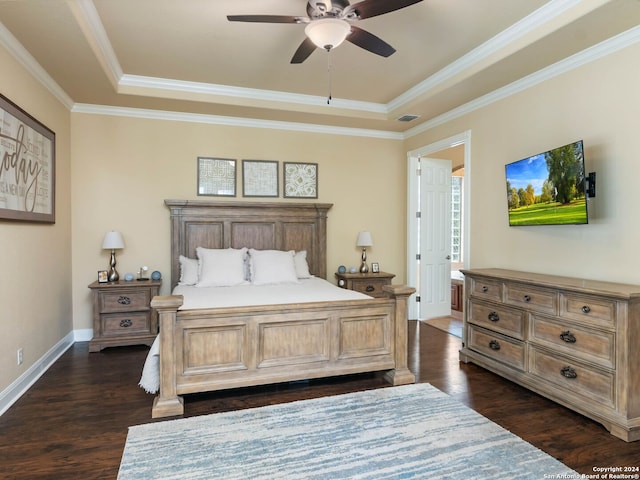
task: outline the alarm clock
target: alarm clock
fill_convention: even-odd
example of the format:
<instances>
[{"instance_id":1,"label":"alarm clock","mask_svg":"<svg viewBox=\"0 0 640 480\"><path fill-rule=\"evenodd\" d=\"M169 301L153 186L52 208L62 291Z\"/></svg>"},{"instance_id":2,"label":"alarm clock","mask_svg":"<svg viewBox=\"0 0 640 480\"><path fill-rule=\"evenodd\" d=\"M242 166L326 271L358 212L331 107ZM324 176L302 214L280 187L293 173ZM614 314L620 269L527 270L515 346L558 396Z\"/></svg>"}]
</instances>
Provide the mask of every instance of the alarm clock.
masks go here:
<instances>
[{"instance_id":1,"label":"alarm clock","mask_svg":"<svg viewBox=\"0 0 640 480\"><path fill-rule=\"evenodd\" d=\"M124 276L124 280L128 282L129 282L134 280L134 275L131 273L126 273Z\"/></svg>"},{"instance_id":2,"label":"alarm clock","mask_svg":"<svg viewBox=\"0 0 640 480\"><path fill-rule=\"evenodd\" d=\"M161 272L159 271L153 271L151 275L151 279L155 281L157 281L161 279Z\"/></svg>"},{"instance_id":3,"label":"alarm clock","mask_svg":"<svg viewBox=\"0 0 640 480\"><path fill-rule=\"evenodd\" d=\"M338 273L342 274L346 273L346 267L344 265L340 265L338 268Z\"/></svg>"}]
</instances>

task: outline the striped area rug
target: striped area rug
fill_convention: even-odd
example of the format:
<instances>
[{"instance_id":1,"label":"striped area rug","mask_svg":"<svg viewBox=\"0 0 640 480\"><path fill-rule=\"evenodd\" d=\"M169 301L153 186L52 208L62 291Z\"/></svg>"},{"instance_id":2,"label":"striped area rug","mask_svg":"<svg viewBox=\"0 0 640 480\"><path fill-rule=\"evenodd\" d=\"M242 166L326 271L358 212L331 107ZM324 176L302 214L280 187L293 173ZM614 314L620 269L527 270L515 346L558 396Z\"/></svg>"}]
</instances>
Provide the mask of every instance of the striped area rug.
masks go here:
<instances>
[{"instance_id":1,"label":"striped area rug","mask_svg":"<svg viewBox=\"0 0 640 480\"><path fill-rule=\"evenodd\" d=\"M577 478L577 474L555 459L428 384L414 384L243 410L130 427L118 476L118 480L181 479L332 479L514 479Z\"/></svg>"}]
</instances>

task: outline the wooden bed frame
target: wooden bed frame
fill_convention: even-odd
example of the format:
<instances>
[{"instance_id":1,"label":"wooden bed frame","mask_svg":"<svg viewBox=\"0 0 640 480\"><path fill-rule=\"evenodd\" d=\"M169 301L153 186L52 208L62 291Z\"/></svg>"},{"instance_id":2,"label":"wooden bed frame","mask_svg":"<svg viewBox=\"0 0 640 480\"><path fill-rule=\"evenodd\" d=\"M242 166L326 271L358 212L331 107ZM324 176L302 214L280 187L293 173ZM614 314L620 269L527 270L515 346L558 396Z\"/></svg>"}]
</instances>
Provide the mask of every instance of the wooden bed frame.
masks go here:
<instances>
[{"instance_id":1,"label":"wooden bed frame","mask_svg":"<svg viewBox=\"0 0 640 480\"><path fill-rule=\"evenodd\" d=\"M183 394L357 373L386 370L385 379L394 385L414 383L416 379L407 366L407 302L414 289L406 286L384 286L387 298L216 309L178 310L183 301L182 296L156 296L150 304L159 313L160 335L160 391L153 404L152 418L184 414ZM179 255L196 258L196 247L215 248L249 248L306 251L311 274L326 279L326 220L331 204L298 203L217 202L185 200L165 200L171 212L171 276L173 289L179 278Z\"/></svg>"}]
</instances>

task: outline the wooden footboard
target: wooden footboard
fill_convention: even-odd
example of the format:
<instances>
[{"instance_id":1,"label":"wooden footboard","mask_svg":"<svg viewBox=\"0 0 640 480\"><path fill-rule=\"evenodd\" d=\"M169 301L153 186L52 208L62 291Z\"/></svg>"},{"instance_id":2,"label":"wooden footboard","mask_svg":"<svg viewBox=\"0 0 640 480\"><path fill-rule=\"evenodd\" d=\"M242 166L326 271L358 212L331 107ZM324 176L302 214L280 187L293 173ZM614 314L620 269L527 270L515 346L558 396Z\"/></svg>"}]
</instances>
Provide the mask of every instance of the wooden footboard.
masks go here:
<instances>
[{"instance_id":1,"label":"wooden footboard","mask_svg":"<svg viewBox=\"0 0 640 480\"><path fill-rule=\"evenodd\" d=\"M178 310L183 301L181 296L159 296L152 299L151 306L159 312L160 334L160 391L153 404L152 418L183 414L184 410L182 395L192 393L331 376L386 370L385 379L394 385L413 383L416 379L407 367L407 299L415 290L409 287L392 285L384 287L388 298L203 310Z\"/></svg>"}]
</instances>

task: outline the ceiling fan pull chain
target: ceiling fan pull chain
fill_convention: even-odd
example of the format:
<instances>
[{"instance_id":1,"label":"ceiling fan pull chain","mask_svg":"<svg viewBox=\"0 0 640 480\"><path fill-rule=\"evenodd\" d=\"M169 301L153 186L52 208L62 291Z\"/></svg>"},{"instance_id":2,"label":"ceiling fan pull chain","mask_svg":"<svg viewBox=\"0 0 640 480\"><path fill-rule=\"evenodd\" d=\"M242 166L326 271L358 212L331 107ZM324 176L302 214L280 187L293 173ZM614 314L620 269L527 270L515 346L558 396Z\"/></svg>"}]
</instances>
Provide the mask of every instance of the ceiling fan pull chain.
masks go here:
<instances>
[{"instance_id":1,"label":"ceiling fan pull chain","mask_svg":"<svg viewBox=\"0 0 640 480\"><path fill-rule=\"evenodd\" d=\"M328 93L327 104L329 105L332 99L332 85L331 64L331 50L329 47L327 50L328 67L327 65L328 77Z\"/></svg>"}]
</instances>

